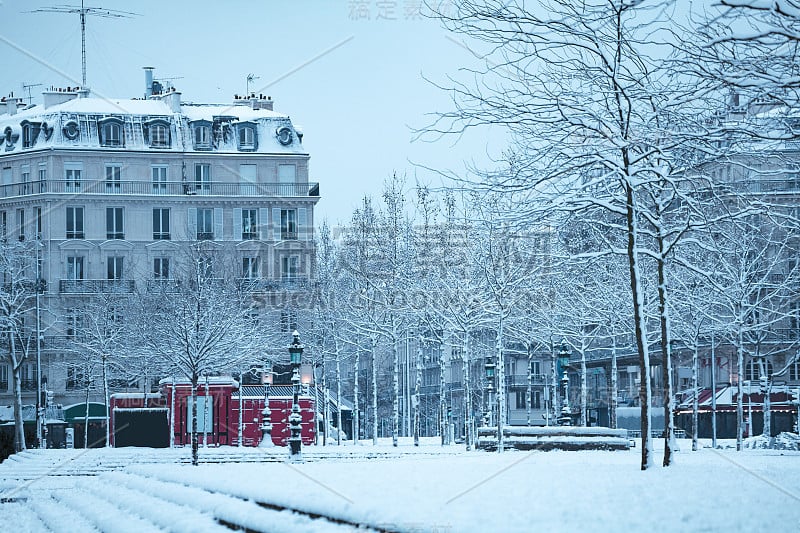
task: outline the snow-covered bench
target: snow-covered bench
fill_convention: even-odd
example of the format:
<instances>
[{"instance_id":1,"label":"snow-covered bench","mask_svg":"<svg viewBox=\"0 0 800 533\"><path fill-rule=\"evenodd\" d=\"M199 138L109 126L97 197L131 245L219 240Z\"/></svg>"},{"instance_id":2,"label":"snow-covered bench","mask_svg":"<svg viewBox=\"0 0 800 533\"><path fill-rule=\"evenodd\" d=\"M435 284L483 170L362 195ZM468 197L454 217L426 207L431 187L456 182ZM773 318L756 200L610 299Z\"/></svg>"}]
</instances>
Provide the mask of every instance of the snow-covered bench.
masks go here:
<instances>
[{"instance_id":1,"label":"snow-covered bench","mask_svg":"<svg viewBox=\"0 0 800 533\"><path fill-rule=\"evenodd\" d=\"M535 450L627 450L631 447L627 430L602 427L553 426L549 427L533 426L505 426L503 430L503 449ZM478 433L477 448L492 451L497 449L497 427L480 427Z\"/></svg>"}]
</instances>

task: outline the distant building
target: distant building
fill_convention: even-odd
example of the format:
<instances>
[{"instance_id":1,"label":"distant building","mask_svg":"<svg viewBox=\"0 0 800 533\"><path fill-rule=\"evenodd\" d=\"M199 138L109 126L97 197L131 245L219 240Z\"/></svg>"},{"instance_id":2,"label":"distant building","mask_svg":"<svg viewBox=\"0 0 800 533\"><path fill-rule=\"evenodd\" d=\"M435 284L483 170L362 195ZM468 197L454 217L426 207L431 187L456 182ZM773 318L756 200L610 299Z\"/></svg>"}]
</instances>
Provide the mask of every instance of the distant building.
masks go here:
<instances>
[{"instance_id":1,"label":"distant building","mask_svg":"<svg viewBox=\"0 0 800 533\"><path fill-rule=\"evenodd\" d=\"M318 184L309 181L309 156L302 144L303 134L286 115L273 111L273 101L265 95L235 96L230 104L199 104L183 102L181 93L154 80L152 69L145 69L145 97L126 100L102 98L78 87L51 88L43 93L43 103L27 105L12 95L0 100L0 238L41 241L41 276L46 283L41 300L43 337L41 373L55 401L64 405L84 401L83 372L69 346L81 319L79 304L94 295L106 293L123 294L160 289L174 277L179 256L193 243L204 241L227 259L208 268L223 268L257 292L303 291L314 270L313 237L314 208L320 197ZM24 403L34 403L38 377L35 359L27 361L23 370ZM285 306L274 312L276 330L292 331L298 322L297 310ZM12 402L11 372L4 360L0 365L0 406ZM150 384L114 381L113 390L141 390ZM91 396L99 400L99 387Z\"/></svg>"}]
</instances>

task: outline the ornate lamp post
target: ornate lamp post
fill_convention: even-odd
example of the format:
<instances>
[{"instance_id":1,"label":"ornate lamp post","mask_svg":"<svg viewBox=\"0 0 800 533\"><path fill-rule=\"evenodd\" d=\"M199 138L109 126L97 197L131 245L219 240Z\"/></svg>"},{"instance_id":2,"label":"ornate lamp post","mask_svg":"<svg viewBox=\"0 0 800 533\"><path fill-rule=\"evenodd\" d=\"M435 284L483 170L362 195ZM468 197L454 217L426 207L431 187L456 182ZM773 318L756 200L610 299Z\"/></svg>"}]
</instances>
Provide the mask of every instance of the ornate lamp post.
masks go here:
<instances>
[{"instance_id":1,"label":"ornate lamp post","mask_svg":"<svg viewBox=\"0 0 800 533\"><path fill-rule=\"evenodd\" d=\"M291 434L289 439L290 457L290 462L302 462L301 451L302 442L301 431L301 419L299 402L300 384L300 375L299 370L301 363L304 346L300 341L299 333L296 329L293 333L293 339L292 343L289 347L290 359L292 370L293 399L292 406L292 411L289 417L289 421Z\"/></svg>"},{"instance_id":2,"label":"ornate lamp post","mask_svg":"<svg viewBox=\"0 0 800 533\"><path fill-rule=\"evenodd\" d=\"M494 362L493 356L490 355L485 357L485 366L487 401L484 424L486 426L490 426L492 422L493 402L495 371L496 366Z\"/></svg>"},{"instance_id":3,"label":"ornate lamp post","mask_svg":"<svg viewBox=\"0 0 800 533\"><path fill-rule=\"evenodd\" d=\"M571 409L569 405L569 381L567 373L567 367L569 363L570 352L564 339L562 342L558 355L559 364L562 370L562 376L561 381L563 393L563 402L561 411L561 415L558 420L559 425L571 425L572 421L571 416Z\"/></svg>"},{"instance_id":4,"label":"ornate lamp post","mask_svg":"<svg viewBox=\"0 0 800 533\"><path fill-rule=\"evenodd\" d=\"M262 369L261 381L264 386L264 408L262 411L262 426L261 424L262 437L258 447L264 448L274 446L272 439L271 411L269 405L269 396L270 388L273 382L272 363L267 361Z\"/></svg>"}]
</instances>

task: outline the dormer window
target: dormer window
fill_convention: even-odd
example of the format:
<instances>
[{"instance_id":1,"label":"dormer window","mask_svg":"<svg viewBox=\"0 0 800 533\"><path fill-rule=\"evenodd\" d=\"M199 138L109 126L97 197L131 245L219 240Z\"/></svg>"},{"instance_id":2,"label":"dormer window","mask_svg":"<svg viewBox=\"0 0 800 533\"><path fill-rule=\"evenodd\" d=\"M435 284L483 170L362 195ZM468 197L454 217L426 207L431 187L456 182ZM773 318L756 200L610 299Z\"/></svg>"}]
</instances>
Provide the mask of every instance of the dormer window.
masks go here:
<instances>
[{"instance_id":1,"label":"dormer window","mask_svg":"<svg viewBox=\"0 0 800 533\"><path fill-rule=\"evenodd\" d=\"M23 148L30 148L34 146L39 135L41 124L32 122L26 120L21 123L22 135L22 144Z\"/></svg>"},{"instance_id":2,"label":"dormer window","mask_svg":"<svg viewBox=\"0 0 800 533\"><path fill-rule=\"evenodd\" d=\"M191 123L194 142L194 148L200 150L207 150L211 149L211 123L208 121L199 121Z\"/></svg>"},{"instance_id":3,"label":"dormer window","mask_svg":"<svg viewBox=\"0 0 800 533\"><path fill-rule=\"evenodd\" d=\"M147 122L145 124L150 147L155 148L166 148L170 147L170 133L169 124L165 121L160 119Z\"/></svg>"},{"instance_id":4,"label":"dormer window","mask_svg":"<svg viewBox=\"0 0 800 533\"><path fill-rule=\"evenodd\" d=\"M100 142L101 146L112 147L119 147L123 146L122 137L122 120L115 117L114 117L98 121L100 136Z\"/></svg>"},{"instance_id":5,"label":"dormer window","mask_svg":"<svg viewBox=\"0 0 800 533\"><path fill-rule=\"evenodd\" d=\"M254 123L242 123L237 126L238 132L238 149L244 151L254 151L256 148L256 128Z\"/></svg>"}]
</instances>

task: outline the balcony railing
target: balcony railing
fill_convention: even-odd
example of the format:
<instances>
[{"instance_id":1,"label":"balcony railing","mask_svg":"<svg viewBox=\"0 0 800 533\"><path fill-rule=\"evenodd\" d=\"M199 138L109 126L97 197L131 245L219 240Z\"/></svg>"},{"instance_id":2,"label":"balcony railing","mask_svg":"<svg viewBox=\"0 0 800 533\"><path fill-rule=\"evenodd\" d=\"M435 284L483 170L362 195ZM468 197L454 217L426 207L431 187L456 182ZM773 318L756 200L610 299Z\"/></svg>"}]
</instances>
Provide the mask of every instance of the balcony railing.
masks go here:
<instances>
[{"instance_id":1,"label":"balcony railing","mask_svg":"<svg viewBox=\"0 0 800 533\"><path fill-rule=\"evenodd\" d=\"M176 195L277 197L319 197L319 184L314 182L300 183L265 183L197 182L157 182L138 180L115 181L110 188L108 181L104 180L52 180L0 185L0 197L4 198L48 193L63 194L98 194L164 196Z\"/></svg>"},{"instance_id":2,"label":"balcony railing","mask_svg":"<svg viewBox=\"0 0 800 533\"><path fill-rule=\"evenodd\" d=\"M134 280L127 280L123 279L115 280L91 279L75 280L65 280L63 279L59 281L59 292L63 294L86 294L109 293L124 293L126 294L133 293L135 289L135 284Z\"/></svg>"},{"instance_id":3,"label":"balcony railing","mask_svg":"<svg viewBox=\"0 0 800 533\"><path fill-rule=\"evenodd\" d=\"M152 279L146 281L146 290L152 293L154 292L175 293L180 292L181 284L179 280L165 279Z\"/></svg>"},{"instance_id":4,"label":"balcony railing","mask_svg":"<svg viewBox=\"0 0 800 533\"><path fill-rule=\"evenodd\" d=\"M520 387L520 386L527 387L528 383L528 379L527 375L507 375L507 382L509 386L513 386ZM535 374L531 376L531 385L544 385L546 378L543 374Z\"/></svg>"},{"instance_id":5,"label":"balcony railing","mask_svg":"<svg viewBox=\"0 0 800 533\"><path fill-rule=\"evenodd\" d=\"M305 290L311 287L311 281L306 277L301 277L297 276L295 277L274 279L258 278L239 278L236 280L238 288L243 291L253 292L257 293L262 292L290 291L295 290Z\"/></svg>"}]
</instances>

